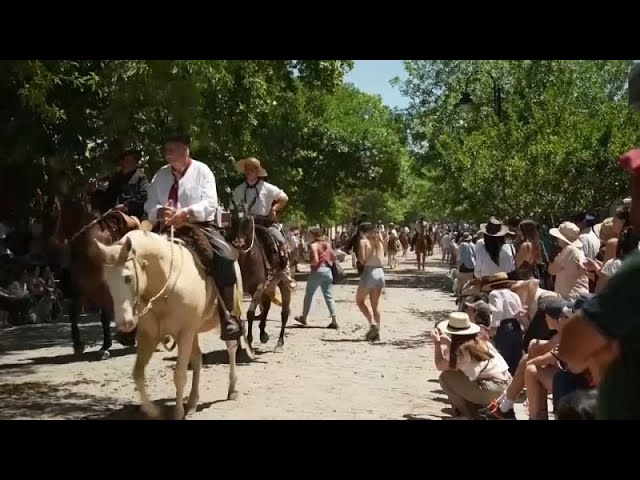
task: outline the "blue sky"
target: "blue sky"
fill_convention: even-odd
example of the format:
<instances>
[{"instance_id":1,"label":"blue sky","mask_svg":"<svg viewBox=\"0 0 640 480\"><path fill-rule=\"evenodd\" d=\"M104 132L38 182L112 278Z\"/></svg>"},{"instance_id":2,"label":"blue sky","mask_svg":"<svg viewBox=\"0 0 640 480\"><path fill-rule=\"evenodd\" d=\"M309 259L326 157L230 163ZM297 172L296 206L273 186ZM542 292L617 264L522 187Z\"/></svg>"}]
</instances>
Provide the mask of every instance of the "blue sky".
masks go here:
<instances>
[{"instance_id":1,"label":"blue sky","mask_svg":"<svg viewBox=\"0 0 640 480\"><path fill-rule=\"evenodd\" d=\"M352 83L361 90L368 93L377 94L381 96L384 103L391 107L406 107L409 101L399 93L400 92L388 83L393 77L407 78L401 60L356 60L354 69L345 77L345 81Z\"/></svg>"}]
</instances>

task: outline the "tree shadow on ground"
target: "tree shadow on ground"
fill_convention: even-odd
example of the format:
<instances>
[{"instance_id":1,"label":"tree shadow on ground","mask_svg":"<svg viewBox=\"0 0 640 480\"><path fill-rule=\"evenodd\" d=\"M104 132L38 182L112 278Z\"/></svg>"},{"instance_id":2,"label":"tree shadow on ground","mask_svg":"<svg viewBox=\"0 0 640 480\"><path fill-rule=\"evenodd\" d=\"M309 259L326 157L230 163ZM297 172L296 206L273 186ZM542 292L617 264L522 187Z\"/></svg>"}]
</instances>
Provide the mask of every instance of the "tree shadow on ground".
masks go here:
<instances>
[{"instance_id":1,"label":"tree shadow on ground","mask_svg":"<svg viewBox=\"0 0 640 480\"><path fill-rule=\"evenodd\" d=\"M404 339L385 341L373 342L372 345L381 346L391 346L395 347L399 349L410 349L421 348L431 342L430 332L426 332Z\"/></svg>"},{"instance_id":2,"label":"tree shadow on ground","mask_svg":"<svg viewBox=\"0 0 640 480\"><path fill-rule=\"evenodd\" d=\"M66 322L58 323L45 323L12 327L7 329L0 330L0 355L13 351L21 351L66 346L72 347L70 323ZM92 321L87 323L89 319L95 318L86 316L80 320L80 332L82 340L88 345L93 343L102 342L102 328L100 323Z\"/></svg>"},{"instance_id":3,"label":"tree shadow on ground","mask_svg":"<svg viewBox=\"0 0 640 480\"><path fill-rule=\"evenodd\" d=\"M47 356L30 358L27 362L17 363L8 363L0 364L0 371L15 369L19 369L28 368L41 365L63 365L71 363L92 362L101 361L98 350L86 351L81 355L76 355L73 353L55 356ZM123 348L110 350L111 359L136 353L136 347L127 347Z\"/></svg>"},{"instance_id":4,"label":"tree shadow on ground","mask_svg":"<svg viewBox=\"0 0 640 480\"><path fill-rule=\"evenodd\" d=\"M7 384L0 384L0 420L23 418L77 419L86 417L88 410L92 416L102 416L107 415L118 409L119 405L112 399L103 397L98 397L88 394L76 392L72 387L83 384L90 384L99 382L88 380L66 382L55 385L44 382L30 382Z\"/></svg>"},{"instance_id":5,"label":"tree shadow on ground","mask_svg":"<svg viewBox=\"0 0 640 480\"><path fill-rule=\"evenodd\" d=\"M229 365L229 357L227 349L221 349L202 354L203 365ZM236 353L236 363L239 367L253 363L268 363L257 358L251 360L246 353L243 350L242 353ZM177 360L177 356L173 356L169 357L164 357L163 360L167 362L171 362L175 363ZM254 356L260 356L271 352L265 351L259 351L254 348ZM189 370L191 370L191 366L189 364Z\"/></svg>"},{"instance_id":6,"label":"tree shadow on ground","mask_svg":"<svg viewBox=\"0 0 640 480\"><path fill-rule=\"evenodd\" d=\"M395 273L391 274L385 271L385 288L410 288L436 290L441 290L444 288L446 273L441 272L421 271L415 271L408 273L399 275ZM359 276L349 276L341 283L344 285L357 285L359 281Z\"/></svg>"},{"instance_id":7,"label":"tree shadow on ground","mask_svg":"<svg viewBox=\"0 0 640 480\"><path fill-rule=\"evenodd\" d=\"M437 323L444 320L447 320L449 313L454 309L446 310L430 311L426 311L415 308L406 308L405 310L412 315L431 322Z\"/></svg>"}]
</instances>

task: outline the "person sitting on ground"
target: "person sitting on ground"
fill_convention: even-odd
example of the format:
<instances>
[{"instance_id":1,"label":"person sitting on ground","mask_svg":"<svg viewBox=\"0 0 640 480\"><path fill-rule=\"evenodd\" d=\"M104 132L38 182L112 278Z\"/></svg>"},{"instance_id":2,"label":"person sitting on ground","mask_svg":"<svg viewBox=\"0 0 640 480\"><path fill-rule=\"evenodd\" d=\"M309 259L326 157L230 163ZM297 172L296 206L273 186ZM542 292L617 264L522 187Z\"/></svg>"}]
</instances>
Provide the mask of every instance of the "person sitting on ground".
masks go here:
<instances>
[{"instance_id":1,"label":"person sitting on ground","mask_svg":"<svg viewBox=\"0 0 640 480\"><path fill-rule=\"evenodd\" d=\"M537 224L531 220L525 220L519 223L517 230L521 241L518 247L515 260L516 266L515 277L519 280L526 280L540 277L538 270L539 266L542 264L541 245Z\"/></svg>"},{"instance_id":2,"label":"person sitting on ground","mask_svg":"<svg viewBox=\"0 0 640 480\"><path fill-rule=\"evenodd\" d=\"M556 228L550 229L550 235L555 238L560 251L556 256L549 266L549 273L555 276L555 291L565 299L571 301L579 297L589 294L589 280L586 268L587 262L579 240L580 230L576 225L570 222L563 222Z\"/></svg>"},{"instance_id":3,"label":"person sitting on ground","mask_svg":"<svg viewBox=\"0 0 640 480\"><path fill-rule=\"evenodd\" d=\"M621 236L624 230L631 225L630 207L626 205L622 205L616 209L615 214L610 223L610 237L606 242L604 246L604 255L602 261L604 263L616 257L617 251L618 240Z\"/></svg>"},{"instance_id":4,"label":"person sitting on ground","mask_svg":"<svg viewBox=\"0 0 640 480\"><path fill-rule=\"evenodd\" d=\"M555 319L564 315L564 309L572 304L562 299L554 296L547 296L542 299L538 308L536 315L542 315L552 336L547 339L533 339L529 342L527 353L521 358L511 381L505 390L496 400L478 412L479 418L486 420L516 420L513 405L525 389L525 373L530 361L551 351L558 343L557 331L551 328L557 326Z\"/></svg>"},{"instance_id":5,"label":"person sitting on ground","mask_svg":"<svg viewBox=\"0 0 640 480\"><path fill-rule=\"evenodd\" d=\"M456 294L459 297L462 293L463 288L469 281L473 280L476 261L475 246L471 243L472 239L470 232L467 232L462 235L458 250L458 272Z\"/></svg>"},{"instance_id":6,"label":"person sitting on ground","mask_svg":"<svg viewBox=\"0 0 640 480\"><path fill-rule=\"evenodd\" d=\"M466 301L464 312L468 314L471 322L480 326L481 330L479 335L485 340L490 341L491 339L490 332L490 328L492 312L490 305L483 300L477 300L470 303Z\"/></svg>"},{"instance_id":7,"label":"person sitting on ground","mask_svg":"<svg viewBox=\"0 0 640 480\"><path fill-rule=\"evenodd\" d=\"M462 312L452 312L445 321L439 323L432 333L432 338L434 345L434 359L436 367L441 373L439 379L441 387L447 396L455 411L465 418L475 418L478 409L497 398L508 384L511 379L506 362L490 342L482 338L480 326L471 322L469 316ZM445 336L450 336L450 340Z\"/></svg>"},{"instance_id":8,"label":"person sitting on ground","mask_svg":"<svg viewBox=\"0 0 640 480\"><path fill-rule=\"evenodd\" d=\"M616 257L609 260L598 270L599 264L597 261L592 261L597 270L597 281L595 289L595 293L597 294L603 291L609 280L618 270L627 256L637 251L637 240L634 235L631 227L626 227L617 243L617 248Z\"/></svg>"},{"instance_id":9,"label":"person sitting on ground","mask_svg":"<svg viewBox=\"0 0 640 480\"><path fill-rule=\"evenodd\" d=\"M322 230L320 226L316 226L309 229L309 233L312 238L310 246L310 264L311 272L307 281L305 295L303 305L303 312L301 316L295 317L295 321L307 326L307 318L311 308L311 303L316 290L320 287L321 289L331 317L331 323L326 327L330 329L337 329L339 328L336 318L336 310L332 292L333 279L331 267L333 263L337 261L336 256L323 234Z\"/></svg>"},{"instance_id":10,"label":"person sitting on ground","mask_svg":"<svg viewBox=\"0 0 640 480\"><path fill-rule=\"evenodd\" d=\"M483 235L483 238L477 242L475 247L476 261L474 275L478 279L502 272L508 274L514 271L516 267L515 262L515 250L513 245L506 243L505 236L510 229L503 222L495 217L491 217L488 223L481 225L480 231Z\"/></svg>"}]
</instances>

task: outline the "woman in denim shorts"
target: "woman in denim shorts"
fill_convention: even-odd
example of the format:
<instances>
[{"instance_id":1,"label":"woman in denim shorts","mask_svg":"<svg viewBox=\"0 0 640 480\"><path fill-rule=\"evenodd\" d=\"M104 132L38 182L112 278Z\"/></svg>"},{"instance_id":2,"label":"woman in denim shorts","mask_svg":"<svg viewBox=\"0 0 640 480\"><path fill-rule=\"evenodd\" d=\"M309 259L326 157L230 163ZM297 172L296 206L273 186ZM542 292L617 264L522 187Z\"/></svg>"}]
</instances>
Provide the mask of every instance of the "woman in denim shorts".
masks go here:
<instances>
[{"instance_id":1,"label":"woman in denim shorts","mask_svg":"<svg viewBox=\"0 0 640 480\"><path fill-rule=\"evenodd\" d=\"M371 326L365 338L370 341L376 341L380 339L380 316L378 305L385 283L383 266L384 246L380 232L370 223L363 223L360 227L362 236L358 246L358 261L363 267L356 295L356 303ZM368 296L371 306L371 312L365 302Z\"/></svg>"}]
</instances>

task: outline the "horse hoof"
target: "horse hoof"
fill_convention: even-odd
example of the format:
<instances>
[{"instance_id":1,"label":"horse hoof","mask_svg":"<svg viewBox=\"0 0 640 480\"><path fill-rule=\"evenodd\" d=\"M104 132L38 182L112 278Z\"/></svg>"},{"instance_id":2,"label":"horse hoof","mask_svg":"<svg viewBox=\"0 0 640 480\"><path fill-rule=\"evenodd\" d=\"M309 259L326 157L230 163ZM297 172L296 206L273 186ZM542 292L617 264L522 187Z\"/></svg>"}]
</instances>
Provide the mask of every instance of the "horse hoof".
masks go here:
<instances>
[{"instance_id":1,"label":"horse hoof","mask_svg":"<svg viewBox=\"0 0 640 480\"><path fill-rule=\"evenodd\" d=\"M74 348L74 355L79 356L83 354L85 347L85 346L81 344L79 345L75 345Z\"/></svg>"},{"instance_id":2,"label":"horse hoof","mask_svg":"<svg viewBox=\"0 0 640 480\"><path fill-rule=\"evenodd\" d=\"M162 418L162 412L160 408L153 404L151 404L147 406L141 406L141 409L144 414L150 419L154 420L158 420Z\"/></svg>"},{"instance_id":3,"label":"horse hoof","mask_svg":"<svg viewBox=\"0 0 640 480\"><path fill-rule=\"evenodd\" d=\"M262 332L260 335L260 340L263 344L268 342L270 338L268 334L266 332Z\"/></svg>"},{"instance_id":4,"label":"horse hoof","mask_svg":"<svg viewBox=\"0 0 640 480\"><path fill-rule=\"evenodd\" d=\"M274 349L274 353L283 353L283 345L279 343L278 343Z\"/></svg>"},{"instance_id":5,"label":"horse hoof","mask_svg":"<svg viewBox=\"0 0 640 480\"><path fill-rule=\"evenodd\" d=\"M199 399L192 400L190 398L186 406L186 416L188 417L196 413L199 400Z\"/></svg>"},{"instance_id":6,"label":"horse hoof","mask_svg":"<svg viewBox=\"0 0 640 480\"><path fill-rule=\"evenodd\" d=\"M109 350L100 350L98 353L98 357L100 361L102 361L110 359L111 357Z\"/></svg>"},{"instance_id":7,"label":"horse hoof","mask_svg":"<svg viewBox=\"0 0 640 480\"><path fill-rule=\"evenodd\" d=\"M231 391L233 392L229 392L228 395L227 400L234 401L238 399L239 395L238 391Z\"/></svg>"},{"instance_id":8,"label":"horse hoof","mask_svg":"<svg viewBox=\"0 0 640 480\"><path fill-rule=\"evenodd\" d=\"M184 409L175 408L173 414L173 420L184 420L185 418L185 413Z\"/></svg>"}]
</instances>

